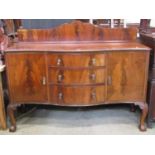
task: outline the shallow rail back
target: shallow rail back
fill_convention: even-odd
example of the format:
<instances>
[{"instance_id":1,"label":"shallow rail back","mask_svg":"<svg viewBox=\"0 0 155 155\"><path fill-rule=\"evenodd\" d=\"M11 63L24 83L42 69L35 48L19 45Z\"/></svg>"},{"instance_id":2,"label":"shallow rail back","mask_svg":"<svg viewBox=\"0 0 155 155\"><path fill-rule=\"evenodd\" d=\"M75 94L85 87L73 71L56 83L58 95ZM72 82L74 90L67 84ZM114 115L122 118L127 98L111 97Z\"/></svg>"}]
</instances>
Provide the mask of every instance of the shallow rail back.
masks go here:
<instances>
[{"instance_id":1,"label":"shallow rail back","mask_svg":"<svg viewBox=\"0 0 155 155\"><path fill-rule=\"evenodd\" d=\"M136 39L137 37L137 29L135 28L104 28L87 23L85 23L78 21L73 21L73 22L60 25L60 26L50 29L19 29L18 31L18 35L19 41L51 41L55 42L60 41L132 41Z\"/></svg>"}]
</instances>

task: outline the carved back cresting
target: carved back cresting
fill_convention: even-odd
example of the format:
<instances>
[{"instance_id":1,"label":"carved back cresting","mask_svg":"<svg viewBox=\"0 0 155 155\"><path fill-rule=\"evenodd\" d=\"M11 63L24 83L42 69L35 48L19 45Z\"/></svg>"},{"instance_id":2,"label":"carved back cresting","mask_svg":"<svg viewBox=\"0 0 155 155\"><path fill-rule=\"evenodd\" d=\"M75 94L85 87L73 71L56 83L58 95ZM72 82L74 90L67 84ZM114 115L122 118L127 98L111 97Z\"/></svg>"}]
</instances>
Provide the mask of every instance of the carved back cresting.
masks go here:
<instances>
[{"instance_id":1,"label":"carved back cresting","mask_svg":"<svg viewBox=\"0 0 155 155\"><path fill-rule=\"evenodd\" d=\"M104 28L90 24L91 23L85 23L78 21L74 21L70 23L66 23L54 28L50 29L19 29L18 31L18 35L19 41L50 41L54 42L61 41L134 41L137 37L137 29L135 28Z\"/></svg>"}]
</instances>

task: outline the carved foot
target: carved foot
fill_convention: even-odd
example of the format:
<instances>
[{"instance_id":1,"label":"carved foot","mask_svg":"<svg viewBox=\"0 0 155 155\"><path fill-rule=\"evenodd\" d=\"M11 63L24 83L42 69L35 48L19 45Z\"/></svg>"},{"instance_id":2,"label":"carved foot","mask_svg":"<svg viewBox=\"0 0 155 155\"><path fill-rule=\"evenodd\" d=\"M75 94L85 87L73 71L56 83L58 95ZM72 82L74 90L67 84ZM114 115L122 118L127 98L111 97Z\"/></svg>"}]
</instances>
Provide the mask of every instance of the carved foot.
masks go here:
<instances>
[{"instance_id":1,"label":"carved foot","mask_svg":"<svg viewBox=\"0 0 155 155\"><path fill-rule=\"evenodd\" d=\"M139 125L139 127L140 131L144 132L144 131L148 130L147 129L146 125L141 125L143 124Z\"/></svg>"},{"instance_id":2,"label":"carved foot","mask_svg":"<svg viewBox=\"0 0 155 155\"><path fill-rule=\"evenodd\" d=\"M140 119L140 123L139 127L140 131L146 131L147 129L146 122L145 124L146 117L148 113L148 105L149 104L145 103L141 105L139 105L142 111Z\"/></svg>"},{"instance_id":3,"label":"carved foot","mask_svg":"<svg viewBox=\"0 0 155 155\"><path fill-rule=\"evenodd\" d=\"M16 130L16 126L10 126L9 131L10 132L15 132Z\"/></svg>"},{"instance_id":4,"label":"carved foot","mask_svg":"<svg viewBox=\"0 0 155 155\"><path fill-rule=\"evenodd\" d=\"M10 120L11 125L9 129L10 132L15 132L16 130L16 122L14 114L15 109L16 111L16 106L14 105L9 105L7 109Z\"/></svg>"}]
</instances>

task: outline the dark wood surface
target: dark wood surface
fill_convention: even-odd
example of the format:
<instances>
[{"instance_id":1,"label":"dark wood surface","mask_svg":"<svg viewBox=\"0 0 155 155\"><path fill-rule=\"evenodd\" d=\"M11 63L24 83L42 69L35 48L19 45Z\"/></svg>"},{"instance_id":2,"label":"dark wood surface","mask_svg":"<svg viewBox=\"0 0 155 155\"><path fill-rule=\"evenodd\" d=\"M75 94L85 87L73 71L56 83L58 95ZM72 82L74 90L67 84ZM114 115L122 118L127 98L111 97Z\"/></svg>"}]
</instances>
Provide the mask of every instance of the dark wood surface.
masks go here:
<instances>
[{"instance_id":1,"label":"dark wood surface","mask_svg":"<svg viewBox=\"0 0 155 155\"><path fill-rule=\"evenodd\" d=\"M50 89L50 94L51 92L50 99L50 103L52 103L56 105L76 106L85 106L96 105L103 104L103 103L105 100L105 89L104 85L95 86L97 85L92 86L88 85L89 86L66 86L66 88L63 84L60 89L59 86L51 86ZM60 94L62 93L62 98L60 98Z\"/></svg>"},{"instance_id":2,"label":"dark wood surface","mask_svg":"<svg viewBox=\"0 0 155 155\"><path fill-rule=\"evenodd\" d=\"M10 52L13 51L17 52L21 51L26 52L32 51L36 52L40 51L59 52L72 52L72 51L76 52L85 51L92 52L106 51L113 50L111 51L120 50L134 50L134 49L138 51L139 50L150 50L147 47L137 42L131 42L123 41L125 42L120 41L114 42L94 42L90 41L92 42L77 42L79 43L73 42L59 42L61 43L55 42L24 42L15 43L6 49L6 52Z\"/></svg>"},{"instance_id":3,"label":"dark wood surface","mask_svg":"<svg viewBox=\"0 0 155 155\"><path fill-rule=\"evenodd\" d=\"M6 64L8 67L8 73L9 87L11 91L10 92L11 99L11 103L16 102L42 102L46 102L47 100L47 96L46 87L47 86L42 84L43 78L46 78L45 62L45 58L44 54L25 54L19 53L21 54L16 54L10 53L12 54L7 55L5 61L6 59Z\"/></svg>"},{"instance_id":4,"label":"dark wood surface","mask_svg":"<svg viewBox=\"0 0 155 155\"><path fill-rule=\"evenodd\" d=\"M18 36L20 41L97 41L102 40L100 41L111 40L134 40L136 39L137 29L133 28L112 28L114 29L108 28L102 28L88 23L84 23L79 21L74 21L74 22L62 24L62 25L55 28L49 29L33 29L29 30L25 29L19 29L18 32Z\"/></svg>"},{"instance_id":5,"label":"dark wood surface","mask_svg":"<svg viewBox=\"0 0 155 155\"><path fill-rule=\"evenodd\" d=\"M7 128L6 120L5 107L3 93L2 77L2 75L1 75L3 70L5 69L1 69L0 72L0 128L5 129ZM4 35L1 28L0 29L0 59L2 59L1 50L4 50Z\"/></svg>"},{"instance_id":6,"label":"dark wood surface","mask_svg":"<svg viewBox=\"0 0 155 155\"><path fill-rule=\"evenodd\" d=\"M136 42L136 29L109 29L105 30L87 23L82 23L78 21L69 24L65 24L49 31L45 30L19 30L19 42L13 44L5 50L5 54L8 80L11 102L8 108L8 112L11 119L11 129L13 132L16 128L14 115L14 111L17 105L34 103L39 104L49 104L71 106L85 106L106 104L129 103L133 103L139 106L142 110L142 114L140 120L140 130L146 130L145 119L147 114L146 93L148 68L149 54L150 49L142 44Z\"/></svg>"},{"instance_id":7,"label":"dark wood surface","mask_svg":"<svg viewBox=\"0 0 155 155\"><path fill-rule=\"evenodd\" d=\"M1 80L2 76L1 78L2 71L0 71L0 129L3 128L1 129L6 129L7 127L6 118L5 107L4 102L3 91L2 82L2 78Z\"/></svg>"},{"instance_id":8,"label":"dark wood surface","mask_svg":"<svg viewBox=\"0 0 155 155\"><path fill-rule=\"evenodd\" d=\"M107 88L107 102L138 102L145 101L146 95L147 68L149 57L149 52L141 51L142 52L130 51L127 52L123 51L112 52L110 51L104 54L96 54L96 62L101 62L99 63L91 64L92 58L95 54L90 54L82 55L81 59L86 56L89 61L76 61L76 56L80 58L80 54L71 54L69 53L63 57L62 54L57 55L55 54L36 53L30 52L28 54L23 52L19 53L6 53L5 58L6 60L8 78L11 100L12 103L37 102L48 102L47 95L47 87L55 86L59 87L63 86L68 87L77 87L97 85L102 85ZM57 57L57 61L61 58L62 63L58 64L53 60L52 62L51 59ZM75 59L68 59L71 61L67 61L67 58L75 56ZM107 84L110 77L112 83L107 85ZM45 80L45 84L43 84L43 80ZM47 57L47 63L45 61ZM74 102L70 104L74 105ZM98 66L96 65L101 64Z\"/></svg>"},{"instance_id":9,"label":"dark wood surface","mask_svg":"<svg viewBox=\"0 0 155 155\"><path fill-rule=\"evenodd\" d=\"M149 53L143 52L135 52L137 51L127 52L122 51L118 52L110 52L108 55L108 66L107 64L108 70L108 74L111 78L112 84L108 86L108 95L107 100L110 101L119 101L117 102L124 101L132 101L130 102L136 101L140 101L145 100L146 96L146 90L147 72L148 68L147 68L149 61Z\"/></svg>"},{"instance_id":10,"label":"dark wood surface","mask_svg":"<svg viewBox=\"0 0 155 155\"><path fill-rule=\"evenodd\" d=\"M152 48L150 55L150 63L149 72L148 91L148 95L149 109L148 120L148 124L151 128L152 126L152 121L155 121L155 36L154 34L155 30L152 31L151 28L149 31L143 32L140 34L140 36L142 43L143 43L151 48Z\"/></svg>"}]
</instances>

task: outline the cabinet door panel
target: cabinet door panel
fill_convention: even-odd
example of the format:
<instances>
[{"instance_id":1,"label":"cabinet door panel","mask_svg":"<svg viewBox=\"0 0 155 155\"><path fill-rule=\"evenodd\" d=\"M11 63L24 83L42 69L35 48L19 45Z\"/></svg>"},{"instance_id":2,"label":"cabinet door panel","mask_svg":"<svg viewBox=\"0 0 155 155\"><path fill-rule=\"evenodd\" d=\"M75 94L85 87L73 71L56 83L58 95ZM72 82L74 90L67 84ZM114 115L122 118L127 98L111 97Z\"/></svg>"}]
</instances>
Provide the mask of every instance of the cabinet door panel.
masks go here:
<instances>
[{"instance_id":1,"label":"cabinet door panel","mask_svg":"<svg viewBox=\"0 0 155 155\"><path fill-rule=\"evenodd\" d=\"M108 92L107 93L107 97L108 101L141 101L145 100L145 94L146 96L145 90L147 78L147 71L148 65L149 53L147 52L140 52L142 51L136 52L127 52L123 51L125 52L112 52L108 54L108 79L110 76L110 83L107 88Z\"/></svg>"},{"instance_id":2,"label":"cabinet door panel","mask_svg":"<svg viewBox=\"0 0 155 155\"><path fill-rule=\"evenodd\" d=\"M6 54L7 71L8 75L8 79L10 90L10 94L12 102L43 102L47 100L47 98L46 85L44 80L46 79L46 74L45 59L44 54L31 54L33 53L26 54L12 53L10 54Z\"/></svg>"}]
</instances>

